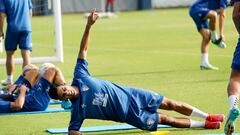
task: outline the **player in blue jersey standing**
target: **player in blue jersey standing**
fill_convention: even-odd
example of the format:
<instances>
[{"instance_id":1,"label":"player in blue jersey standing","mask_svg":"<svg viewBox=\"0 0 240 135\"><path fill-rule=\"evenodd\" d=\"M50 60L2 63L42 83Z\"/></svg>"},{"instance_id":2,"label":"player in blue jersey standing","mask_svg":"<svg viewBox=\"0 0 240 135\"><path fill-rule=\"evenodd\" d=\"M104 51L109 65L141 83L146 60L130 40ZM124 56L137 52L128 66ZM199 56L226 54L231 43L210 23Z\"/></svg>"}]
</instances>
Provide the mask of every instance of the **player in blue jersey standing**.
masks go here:
<instances>
[{"instance_id":1,"label":"player in blue jersey standing","mask_svg":"<svg viewBox=\"0 0 240 135\"><path fill-rule=\"evenodd\" d=\"M7 22L7 27L5 39L5 44L6 56L7 56L6 60L6 64L7 76L6 80L3 80L2 83L4 85L12 84L13 80L14 61L13 60L15 51L16 51L18 43L21 50L21 53L23 60L22 68L23 67L29 64L30 64L30 51L32 50L31 31L31 25L30 21L32 14L32 4L31 0L0 0L0 37L4 37L3 28L3 24L5 16L6 16Z\"/></svg>"},{"instance_id":2,"label":"player in blue jersey standing","mask_svg":"<svg viewBox=\"0 0 240 135\"><path fill-rule=\"evenodd\" d=\"M141 89L118 85L105 80L92 77L88 70L88 63L86 60L88 50L90 31L93 25L98 18L98 14L94 10L89 16L82 39L78 56L77 63L75 67L74 76L71 86L67 85L56 86L49 90L50 97L54 99L66 100L70 99L72 102L72 111L70 124L68 129L70 135L77 135L82 134L79 130L85 118L86 119L95 119L110 120L120 122L124 122L143 130L147 130L152 131L157 129L157 124L165 124L181 128L194 128L198 127L210 129L219 129L221 123L224 119L224 115L220 114L208 114L200 110L185 103L166 98L159 94L149 91ZM187 116L195 116L203 119L205 121L197 121L186 118L180 118L158 113L157 109L173 110Z\"/></svg>"},{"instance_id":3,"label":"player in blue jersey standing","mask_svg":"<svg viewBox=\"0 0 240 135\"><path fill-rule=\"evenodd\" d=\"M21 112L37 111L41 111L45 110L48 106L50 100L49 91L50 87L52 84L56 84L61 85L65 83L63 76L61 71L53 65L46 65L40 67L40 70L34 65L28 65L24 67L23 73L12 86L9 87L7 91L5 91L5 93L0 94L0 113ZM39 71L40 71L40 75L39 76Z\"/></svg>"},{"instance_id":4,"label":"player in blue jersey standing","mask_svg":"<svg viewBox=\"0 0 240 135\"><path fill-rule=\"evenodd\" d=\"M219 68L214 66L209 63L208 55L209 45L210 39L213 44L214 44L221 48L226 48L225 40L224 35L224 29L225 11L226 7L227 9L228 4L227 0L197 0L196 2L192 4L190 8L189 13L196 25L198 31L202 37L201 48L201 60L200 69L202 70L209 69L214 70L218 70ZM219 14L219 27L220 37L218 37L218 35L216 31L217 27L217 20Z\"/></svg>"},{"instance_id":5,"label":"player in blue jersey standing","mask_svg":"<svg viewBox=\"0 0 240 135\"><path fill-rule=\"evenodd\" d=\"M228 96L228 100L230 109L227 121L225 125L225 130L224 130L226 135L232 135L234 131L235 127L234 128L234 123L238 117L240 113L238 106L240 93L240 38L239 36L238 41L234 54L231 67L232 69L230 77L230 79L227 90ZM231 0L231 5L233 5L233 11L232 16L234 24L239 35L240 33L240 1L238 0Z\"/></svg>"}]
</instances>

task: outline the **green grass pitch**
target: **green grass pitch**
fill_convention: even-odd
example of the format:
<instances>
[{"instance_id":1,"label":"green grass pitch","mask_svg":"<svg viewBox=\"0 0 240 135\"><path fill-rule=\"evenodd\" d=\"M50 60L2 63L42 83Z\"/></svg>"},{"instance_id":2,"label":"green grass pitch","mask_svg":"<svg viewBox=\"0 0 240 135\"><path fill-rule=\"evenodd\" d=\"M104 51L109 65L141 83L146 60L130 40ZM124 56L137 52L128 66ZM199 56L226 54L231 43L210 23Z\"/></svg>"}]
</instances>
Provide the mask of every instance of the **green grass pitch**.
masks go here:
<instances>
[{"instance_id":1,"label":"green grass pitch","mask_svg":"<svg viewBox=\"0 0 240 135\"><path fill-rule=\"evenodd\" d=\"M202 71L199 69L200 61L200 46L201 38L197 31L191 18L189 17L187 8L179 9L164 9L135 12L124 12L118 13L118 19L99 19L92 30L88 59L90 72L94 76L106 79L119 84L150 89L160 93L169 98L187 102L209 113L222 113L227 115L228 111L228 106L226 90L231 69L230 67L238 36L231 19L232 8L227 9L225 25L225 36L227 45L227 49L220 49L213 45L210 46L209 57L212 64L219 67L220 71ZM54 114L28 115L6 116L0 116L0 134L5 135L46 135L45 129L50 128L59 128L68 127L70 113L56 113ZM71 81L81 38L86 22L82 14L63 14L63 21L64 59L64 63L54 63L61 68L68 83L72 82ZM51 55L54 53L53 44L53 37L43 28L52 29L50 17L33 17L32 21L33 25L33 56L40 56ZM159 129L170 131L169 135L188 135L210 133L223 133L223 127L218 130L190 129ZM151 134L146 131L136 130L130 131L121 131L94 133L85 133L88 135L110 135L114 134L135 135L146 135ZM115 124L114 122L95 120L86 120L83 126L90 126ZM5 65L0 65L0 71L1 79L5 79ZM21 73L21 65L16 65L14 74L15 78ZM159 111L172 115L183 116L173 112ZM237 132L240 132L240 122L236 122ZM0 58L5 58L4 52ZM16 55L19 57L19 50Z\"/></svg>"}]
</instances>

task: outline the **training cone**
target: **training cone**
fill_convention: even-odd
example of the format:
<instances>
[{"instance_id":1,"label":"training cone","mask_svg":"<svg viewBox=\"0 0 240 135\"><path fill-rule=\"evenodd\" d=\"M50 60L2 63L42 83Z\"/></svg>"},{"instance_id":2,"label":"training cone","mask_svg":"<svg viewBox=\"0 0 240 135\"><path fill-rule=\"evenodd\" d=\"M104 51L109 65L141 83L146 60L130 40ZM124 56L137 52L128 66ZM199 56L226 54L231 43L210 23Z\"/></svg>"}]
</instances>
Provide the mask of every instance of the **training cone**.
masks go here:
<instances>
[{"instance_id":1,"label":"training cone","mask_svg":"<svg viewBox=\"0 0 240 135\"><path fill-rule=\"evenodd\" d=\"M168 131L154 131L156 132L151 132L151 135L166 135L170 132Z\"/></svg>"}]
</instances>

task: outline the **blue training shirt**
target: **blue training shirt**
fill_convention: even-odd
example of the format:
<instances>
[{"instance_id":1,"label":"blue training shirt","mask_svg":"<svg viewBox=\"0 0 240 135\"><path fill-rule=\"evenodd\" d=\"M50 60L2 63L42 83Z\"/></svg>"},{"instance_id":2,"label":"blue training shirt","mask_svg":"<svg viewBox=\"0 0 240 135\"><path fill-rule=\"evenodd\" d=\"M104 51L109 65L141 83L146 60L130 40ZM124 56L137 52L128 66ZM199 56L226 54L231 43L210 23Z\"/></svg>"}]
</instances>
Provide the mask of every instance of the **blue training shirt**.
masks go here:
<instances>
[{"instance_id":1,"label":"blue training shirt","mask_svg":"<svg viewBox=\"0 0 240 135\"><path fill-rule=\"evenodd\" d=\"M222 8L226 9L228 5L228 1L226 0L198 0L191 6L197 6L202 8L206 8L212 10L216 10Z\"/></svg>"},{"instance_id":2,"label":"blue training shirt","mask_svg":"<svg viewBox=\"0 0 240 135\"><path fill-rule=\"evenodd\" d=\"M13 32L26 31L31 31L31 26L30 19L29 10L32 9L32 4L31 0L0 0L0 12L2 12L6 14L7 18L7 31Z\"/></svg>"},{"instance_id":3,"label":"blue training shirt","mask_svg":"<svg viewBox=\"0 0 240 135\"><path fill-rule=\"evenodd\" d=\"M88 70L88 65L87 60L79 59L78 58L74 73L74 76L72 86L77 86L80 92L78 99L72 101L72 110L71 119L69 127L69 130L79 130L85 118L94 119L111 120L119 122L125 122L131 98L132 90L130 87L122 86L103 80L95 78L91 76Z\"/></svg>"}]
</instances>

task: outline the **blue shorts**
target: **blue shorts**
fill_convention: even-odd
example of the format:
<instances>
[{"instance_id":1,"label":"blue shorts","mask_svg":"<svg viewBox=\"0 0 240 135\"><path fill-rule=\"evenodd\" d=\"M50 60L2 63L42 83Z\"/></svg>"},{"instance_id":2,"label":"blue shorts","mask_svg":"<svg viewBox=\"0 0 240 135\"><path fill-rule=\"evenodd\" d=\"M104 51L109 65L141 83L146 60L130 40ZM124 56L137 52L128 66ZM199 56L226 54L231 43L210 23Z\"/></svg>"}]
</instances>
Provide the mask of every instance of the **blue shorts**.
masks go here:
<instances>
[{"instance_id":1,"label":"blue shorts","mask_svg":"<svg viewBox=\"0 0 240 135\"><path fill-rule=\"evenodd\" d=\"M11 32L7 31L6 33L5 46L5 50L8 51L15 51L17 49L17 45L19 44L19 48L21 49L28 50L32 51L32 46L31 31L14 32Z\"/></svg>"},{"instance_id":2,"label":"blue shorts","mask_svg":"<svg viewBox=\"0 0 240 135\"><path fill-rule=\"evenodd\" d=\"M31 89L32 86L31 86L30 82L21 75L20 75L16 81L15 80L14 84L21 85L22 85L22 84Z\"/></svg>"},{"instance_id":3,"label":"blue shorts","mask_svg":"<svg viewBox=\"0 0 240 135\"><path fill-rule=\"evenodd\" d=\"M33 87L32 85L32 87L26 95L25 97L25 101L23 107L20 111L42 111L46 109L47 108L50 101L50 96L48 94L49 89L51 84L44 78L42 77L41 76Z\"/></svg>"},{"instance_id":4,"label":"blue shorts","mask_svg":"<svg viewBox=\"0 0 240 135\"><path fill-rule=\"evenodd\" d=\"M204 19L209 12L210 10L206 8L201 8L196 6L192 6L191 8L190 6L189 14L192 18L193 19L198 30L198 31L204 28L207 29L209 28L208 20Z\"/></svg>"},{"instance_id":5,"label":"blue shorts","mask_svg":"<svg viewBox=\"0 0 240 135\"><path fill-rule=\"evenodd\" d=\"M234 53L231 67L233 70L237 70L240 71L240 39L239 37L238 42Z\"/></svg>"},{"instance_id":6,"label":"blue shorts","mask_svg":"<svg viewBox=\"0 0 240 135\"><path fill-rule=\"evenodd\" d=\"M11 109L11 101L7 101L2 99L3 98L0 98L0 113L7 113L12 112ZM13 83L19 85L23 84L27 86L25 87L31 88L31 85L28 80L23 77L24 76L19 76L19 77L15 83ZM14 102L18 97L18 95L14 94L13 96L12 94L13 97ZM6 94L5 92L4 94ZM1 94L0 96L1 97Z\"/></svg>"},{"instance_id":7,"label":"blue shorts","mask_svg":"<svg viewBox=\"0 0 240 135\"><path fill-rule=\"evenodd\" d=\"M158 115L157 110L159 107L164 97L156 93L139 89L133 89L132 98L130 102L128 113L126 119L126 123L127 123L136 127L143 130L155 131L157 130L158 120Z\"/></svg>"},{"instance_id":8,"label":"blue shorts","mask_svg":"<svg viewBox=\"0 0 240 135\"><path fill-rule=\"evenodd\" d=\"M1 98L0 99L0 113L7 113L11 112L10 105L11 107L11 102L10 101L6 101Z\"/></svg>"}]
</instances>

